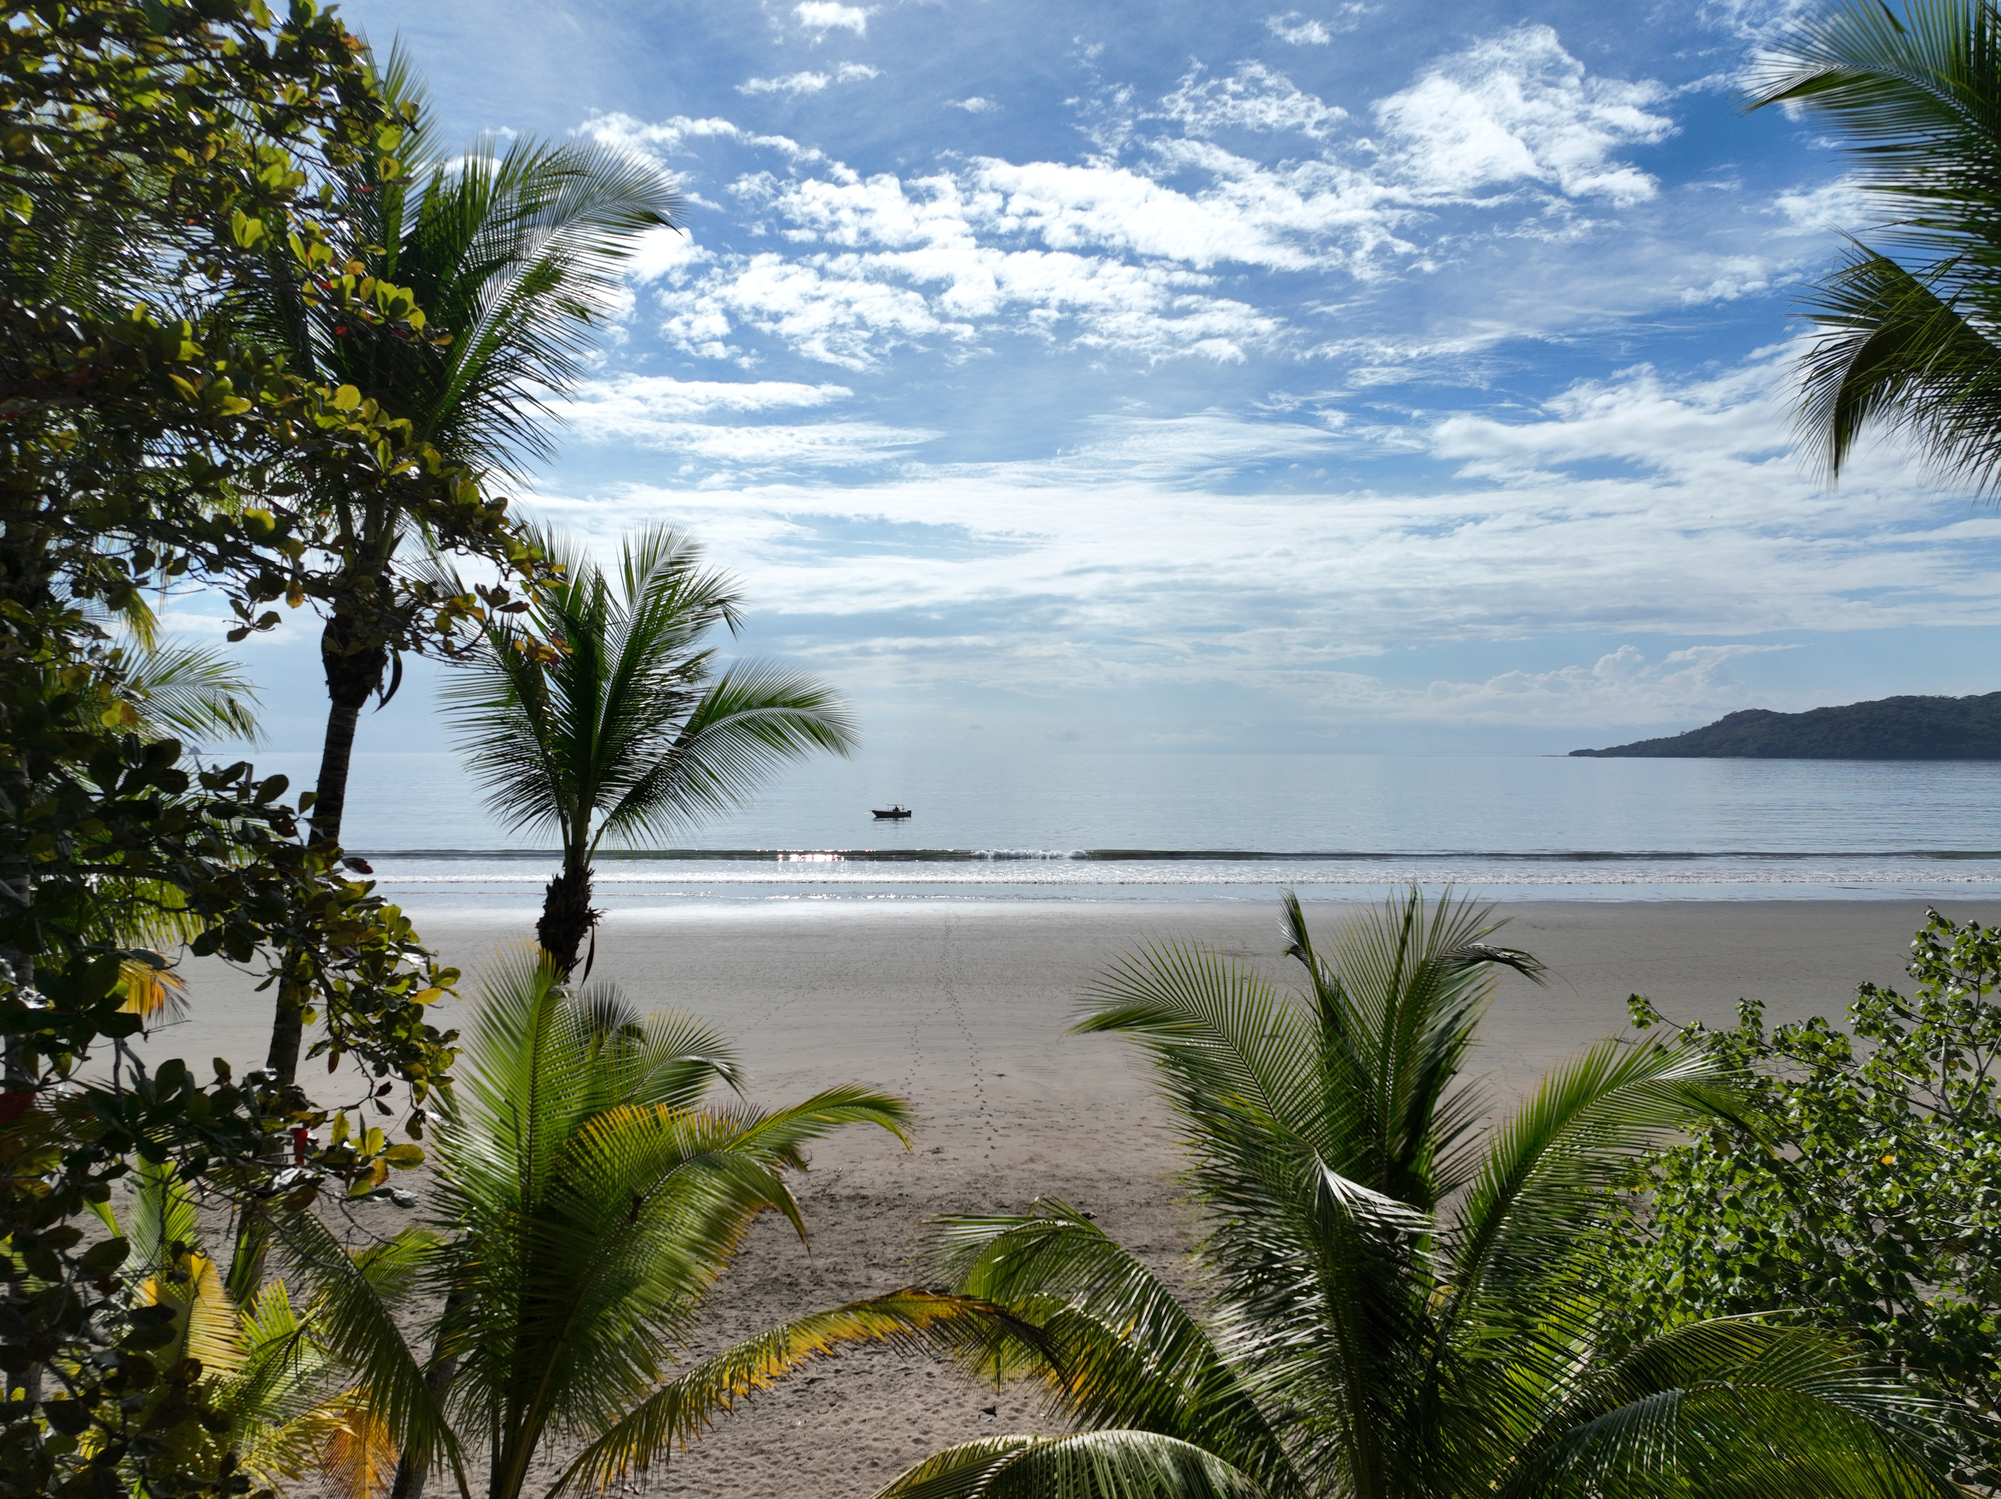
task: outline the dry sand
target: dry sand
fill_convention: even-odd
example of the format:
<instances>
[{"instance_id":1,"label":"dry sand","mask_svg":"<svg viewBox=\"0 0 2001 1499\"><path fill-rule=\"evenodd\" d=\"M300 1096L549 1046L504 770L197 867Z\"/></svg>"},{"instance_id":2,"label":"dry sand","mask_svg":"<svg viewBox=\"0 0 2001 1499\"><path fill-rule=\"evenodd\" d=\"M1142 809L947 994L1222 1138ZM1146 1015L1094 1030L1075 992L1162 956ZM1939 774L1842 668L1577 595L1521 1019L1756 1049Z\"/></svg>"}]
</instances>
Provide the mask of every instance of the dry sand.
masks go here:
<instances>
[{"instance_id":1,"label":"dry sand","mask_svg":"<svg viewBox=\"0 0 2001 1499\"><path fill-rule=\"evenodd\" d=\"M1170 1265L1192 1231L1170 1183L1174 1162L1143 1071L1119 1040L1064 1036L1086 984L1118 952L1157 937L1195 937L1285 974L1273 905L840 904L615 915L602 930L596 969L646 1007L687 1007L737 1039L756 1101L794 1101L829 1083L855 1081L896 1091L914 1104L919 1133L909 1152L881 1133L850 1132L819 1147L801 1193L813 1241L803 1248L778 1221L761 1222L717 1299L711 1324L718 1339L746 1334L775 1319L896 1288L922 1220L941 1212L1021 1209L1040 1193L1070 1200L1155 1264ZM1502 1105L1563 1055L1625 1025L1627 994L1644 991L1670 1016L1728 1022L1741 995L1763 999L1773 1020L1840 1013L1860 980L1899 983L1919 902L1596 902L1510 902L1504 941L1537 954L1552 970L1547 988L1505 979L1484 1027L1476 1063ZM748 1405L638 1490L657 1495L864 1496L910 1463L955 1440L1041 1426L1025 1392L967 1388L927 1360L865 1349L828 1362ZM217 965L190 965L196 1018L153 1039L152 1055L262 1061L269 1000ZM492 922L433 917L418 922L428 941L469 972L519 929ZM2001 919L2001 905L1947 904L1953 916ZM1315 930L1330 930L1352 907L1311 907Z\"/></svg>"}]
</instances>

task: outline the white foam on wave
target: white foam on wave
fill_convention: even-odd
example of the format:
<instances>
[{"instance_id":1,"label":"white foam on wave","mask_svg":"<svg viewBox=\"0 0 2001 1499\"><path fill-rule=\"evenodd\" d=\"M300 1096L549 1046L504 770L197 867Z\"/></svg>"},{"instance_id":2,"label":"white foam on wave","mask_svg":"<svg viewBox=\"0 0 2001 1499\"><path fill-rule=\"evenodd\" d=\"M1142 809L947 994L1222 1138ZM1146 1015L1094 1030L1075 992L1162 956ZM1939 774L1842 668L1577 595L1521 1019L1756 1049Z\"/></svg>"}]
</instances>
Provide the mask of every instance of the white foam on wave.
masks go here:
<instances>
[{"instance_id":1,"label":"white foam on wave","mask_svg":"<svg viewBox=\"0 0 2001 1499\"><path fill-rule=\"evenodd\" d=\"M677 861L669 870L600 867L594 879L599 888L1093 886L1162 886L1191 887L1275 886L1326 887L1445 883L1486 887L1909 885L1969 886L2001 884L2001 860L1892 859L1861 861L1721 859L1696 864L1684 859L1522 863L1507 860L1320 861L1087 860L1079 856L1050 855L940 864L865 863L789 856L771 863ZM471 861L454 869L377 859L376 883L383 889L540 887L552 872L505 874Z\"/></svg>"}]
</instances>

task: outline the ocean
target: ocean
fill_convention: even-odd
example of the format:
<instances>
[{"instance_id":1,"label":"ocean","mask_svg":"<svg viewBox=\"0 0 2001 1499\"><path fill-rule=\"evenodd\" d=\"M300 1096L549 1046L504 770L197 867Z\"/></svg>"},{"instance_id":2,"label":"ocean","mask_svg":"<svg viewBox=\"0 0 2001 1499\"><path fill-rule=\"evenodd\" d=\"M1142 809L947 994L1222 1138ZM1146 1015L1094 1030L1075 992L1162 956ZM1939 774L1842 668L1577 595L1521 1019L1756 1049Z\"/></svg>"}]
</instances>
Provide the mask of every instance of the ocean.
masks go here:
<instances>
[{"instance_id":1,"label":"ocean","mask_svg":"<svg viewBox=\"0 0 2001 1499\"><path fill-rule=\"evenodd\" d=\"M1264 901L1284 887L1311 901L1371 898L1413 882L1504 899L1964 898L2001 896L2001 764L1045 752L1006 755L877 751L789 768L750 808L646 848L607 850L597 861L598 904L611 911L801 901L1080 900ZM381 891L414 912L533 912L553 865L553 838L498 827L450 754L357 753L345 842L371 862ZM311 754L260 754L257 764L309 787L317 765ZM914 809L908 822L876 822L870 809L897 802Z\"/></svg>"}]
</instances>

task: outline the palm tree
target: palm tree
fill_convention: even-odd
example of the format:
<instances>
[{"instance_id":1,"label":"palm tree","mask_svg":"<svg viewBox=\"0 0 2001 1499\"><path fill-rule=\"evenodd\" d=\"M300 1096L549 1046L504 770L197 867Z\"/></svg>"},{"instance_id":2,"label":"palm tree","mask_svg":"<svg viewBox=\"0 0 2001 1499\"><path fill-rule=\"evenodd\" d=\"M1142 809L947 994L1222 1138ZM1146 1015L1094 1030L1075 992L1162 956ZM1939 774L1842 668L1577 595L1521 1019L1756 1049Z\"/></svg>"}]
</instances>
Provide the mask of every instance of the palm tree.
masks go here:
<instances>
[{"instance_id":1,"label":"palm tree","mask_svg":"<svg viewBox=\"0 0 2001 1499\"><path fill-rule=\"evenodd\" d=\"M552 535L542 548L564 567L564 578L539 596L524 616L490 621L443 695L472 772L509 828L555 832L561 841L562 871L548 886L537 937L564 973L572 971L599 914L591 908L594 857L603 841L668 837L703 816L741 805L780 763L820 750L846 755L855 743L852 720L832 690L810 679L757 663L740 663L716 675L715 651L703 641L717 625L738 629L740 597L731 579L703 566L700 547L673 530L652 526L623 542L615 579ZM560 647L553 665L520 648L530 634Z\"/></svg>"},{"instance_id":2,"label":"palm tree","mask_svg":"<svg viewBox=\"0 0 2001 1499\"><path fill-rule=\"evenodd\" d=\"M484 479L513 476L551 452L546 403L572 389L600 326L621 305L623 264L643 233L676 224L681 200L651 165L603 146L514 139L502 150L484 139L467 152L449 151L434 137L422 96L399 52L380 78L386 104L406 128L383 132L374 155L346 170L335 184L339 215L351 228L360 269L413 292L429 337L419 340L342 316L273 249L273 304L245 311L259 332L285 346L294 368L330 385L347 385L413 425L415 436ZM315 841L339 843L357 722L370 694L394 692L401 650L421 637L421 623L391 585L399 554L429 546L408 515L378 494L354 496L336 480L308 475L315 499L338 518L338 583L320 643L330 705L311 819ZM276 1012L269 1061L281 1084L294 1080L303 1032L302 1001L283 993Z\"/></svg>"},{"instance_id":3,"label":"palm tree","mask_svg":"<svg viewBox=\"0 0 2001 1499\"><path fill-rule=\"evenodd\" d=\"M527 1490L537 1453L554 1437L575 1451L547 1492L605 1488L637 1474L703 1430L744 1395L845 1341L915 1336L933 1319L958 1313L952 1299L907 1292L803 1317L677 1369L708 1297L758 1213L776 1210L805 1233L786 1173L803 1167L805 1146L848 1124L870 1124L904 1137L909 1111L899 1099L856 1087L831 1087L792 1107L767 1110L708 1102L710 1092L739 1078L728 1048L708 1027L677 1013L642 1017L604 984L572 991L548 955L523 944L488 973L469 1037L467 1073L439 1115L434 1148L442 1226L452 1236L424 1272L442 1307L431 1327L435 1350L429 1371L462 1450L486 1455L488 1499L515 1499ZM415 1496L439 1449L415 1444L398 1476L396 1495Z\"/></svg>"},{"instance_id":4,"label":"palm tree","mask_svg":"<svg viewBox=\"0 0 2001 1499\"><path fill-rule=\"evenodd\" d=\"M1872 245L1855 242L1807 308L1824 331L1803 363L1800 425L1835 476L1872 423L1911 436L1942 475L1964 478L1990 493L2001 480L2001 15L1989 0L1907 0L1901 18L1876 0L1856 0L1849 8L1795 25L1768 55L1752 96L1753 108L1785 102L1849 145L1857 182L1885 214Z\"/></svg>"},{"instance_id":5,"label":"palm tree","mask_svg":"<svg viewBox=\"0 0 2001 1499\"><path fill-rule=\"evenodd\" d=\"M1103 980L1081 1031L1131 1034L1151 1055L1190 1164L1185 1179L1207 1222L1198 1262L1208 1315L1193 1315L1163 1279L1070 1206L1045 1200L1027 1215L945 1220L934 1248L934 1268L962 1293L1008 1309L1046 1340L1040 1349L996 1331L977 1360L984 1373L1037 1375L1070 1436L1001 1435L947 1450L892 1482L882 1497L1267 1496L1277 1499L1513 1499L1517 1496L1952 1494L1910 1443L1921 1408L1823 1334L1744 1320L1700 1323L1623 1350L1603 1346L1595 1284L1608 1190L1633 1150L1699 1109L1729 1107L1702 1055L1656 1044L1601 1042L1555 1073L1496 1131L1475 1133L1480 1094L1459 1077L1495 969L1537 973L1527 954L1491 945L1490 911L1413 892L1352 926L1323 958L1289 895L1284 926L1307 985L1282 996L1258 973L1204 948L1146 949Z\"/></svg>"},{"instance_id":6,"label":"palm tree","mask_svg":"<svg viewBox=\"0 0 2001 1499\"><path fill-rule=\"evenodd\" d=\"M213 1420L173 1425L172 1467L185 1475L242 1476L263 1489L315 1477L338 1499L360 1499L381 1492L393 1469L396 1445L346 1362L316 1329L332 1309L329 1296L314 1293L298 1301L281 1280L257 1285L240 1301L205 1244L195 1200L172 1166L141 1161L135 1167L133 1195L121 1219L107 1205L94 1208L109 1230L130 1245L125 1263L131 1310L165 1309L169 1336L152 1354L164 1367L197 1367L202 1405ZM347 1274L381 1301L402 1300L429 1239L422 1231L408 1230L357 1254L338 1250ZM186 1393L171 1379L157 1386L138 1422Z\"/></svg>"}]
</instances>

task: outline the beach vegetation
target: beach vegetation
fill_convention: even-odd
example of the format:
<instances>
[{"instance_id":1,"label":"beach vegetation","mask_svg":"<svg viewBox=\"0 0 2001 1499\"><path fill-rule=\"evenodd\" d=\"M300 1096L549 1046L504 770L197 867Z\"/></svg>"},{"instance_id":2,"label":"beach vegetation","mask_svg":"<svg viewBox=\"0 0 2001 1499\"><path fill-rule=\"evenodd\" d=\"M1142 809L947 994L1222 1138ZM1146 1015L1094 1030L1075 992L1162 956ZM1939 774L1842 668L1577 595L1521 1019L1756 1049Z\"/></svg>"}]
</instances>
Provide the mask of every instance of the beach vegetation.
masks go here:
<instances>
[{"instance_id":1,"label":"beach vegetation","mask_svg":"<svg viewBox=\"0 0 2001 1499\"><path fill-rule=\"evenodd\" d=\"M807 676L754 661L719 664L712 635L741 625L741 595L732 578L706 565L701 548L683 533L651 526L624 540L615 569L606 569L554 535L542 538L541 550L564 569L561 581L543 590L521 615L490 618L443 688L444 703L470 770L509 829L553 833L561 843L562 869L547 887L537 937L562 972L574 970L600 914L592 908L594 857L606 841L664 840L746 802L782 764L819 751L848 755L856 742L853 720L835 691ZM523 647L529 639L545 639L557 648L545 657Z\"/></svg>"},{"instance_id":2,"label":"beach vegetation","mask_svg":"<svg viewBox=\"0 0 2001 1499\"><path fill-rule=\"evenodd\" d=\"M1253 964L1179 943L1140 950L1100 981L1080 1031L1132 1036L1150 1057L1188 1165L1183 1180L1203 1218L1193 1275L1170 1282L1072 1206L1045 1200L1024 1214L943 1220L928 1259L938 1281L1035 1329L1033 1344L999 1328L966 1362L984 1376L1034 1378L1066 1433L997 1435L946 1450L891 1482L881 1496L1216 1496L1956 1494L1926 1456L1932 1407L1836 1332L1753 1316L1696 1321L1614 1346L1603 1280L1612 1187L1640 1151L1694 1121L1735 1110L1725 1066L1698 1044L1605 1039L1552 1073L1496 1128L1481 1130L1482 1094L1463 1069L1496 973L1537 974L1530 955L1495 944L1490 910L1413 892L1354 922L1325 950L1315 945L1297 901L1284 902L1287 950L1305 972L1301 988L1281 993Z\"/></svg>"},{"instance_id":3,"label":"beach vegetation","mask_svg":"<svg viewBox=\"0 0 2001 1499\"><path fill-rule=\"evenodd\" d=\"M2001 1107L1995 1096L2001 1068L2001 932L1932 913L1912 944L1912 993L1862 984L1841 1028L1820 1017L1767 1030L1759 1004L1744 1002L1737 1026L1718 1031L1687 1025L1679 1038L1743 1080L1744 1112L1699 1119L1688 1138L1649 1154L1627 1191L1606 1281L1635 1332L1677 1328L1701 1317L1776 1312L1793 1321L1852 1333L1902 1376L1944 1396L1961 1477L1990 1487L2001 1468L2001 1375ZM1635 995L1635 1016L1643 1026L1662 1023L1654 1006Z\"/></svg>"},{"instance_id":4,"label":"beach vegetation","mask_svg":"<svg viewBox=\"0 0 2001 1499\"><path fill-rule=\"evenodd\" d=\"M354 1381L362 1361L344 1358L335 1341L353 1330L340 1315L338 1283L298 1294L281 1279L259 1280L246 1265L218 1257L207 1240L196 1195L180 1178L173 1163L140 1161L129 1180L129 1198L121 1213L105 1203L95 1210L105 1226L126 1249L122 1280L129 1316L161 1337L153 1356L186 1374L142 1393L141 1424L164 1426L167 1461L178 1474L233 1474L251 1491L270 1491L311 1479L338 1499L368 1499L384 1491L395 1461L396 1444L369 1391ZM354 1252L333 1247L329 1257L377 1302L396 1304L406 1298L428 1235L409 1228ZM176 1400L185 1400L189 1383L196 1383L204 1420L158 1422ZM293 1226L311 1225L324 1254L327 1235L309 1215Z\"/></svg>"},{"instance_id":5,"label":"beach vegetation","mask_svg":"<svg viewBox=\"0 0 2001 1499\"><path fill-rule=\"evenodd\" d=\"M1822 332L1801 365L1800 426L1831 474L1839 475L1863 434L1872 428L1909 437L1943 474L1991 490L2001 481L2001 348L1992 331L2001 324L2001 127L2001 12L1988 0L1910 0L1895 9L1876 0L1853 0L1836 10L1792 22L1766 51L1751 93L1753 108L1782 104L1849 152L1850 182L1881 214L1815 288L1805 310Z\"/></svg>"},{"instance_id":6,"label":"beach vegetation","mask_svg":"<svg viewBox=\"0 0 2001 1499\"><path fill-rule=\"evenodd\" d=\"M724 1039L684 1013L641 1014L602 982L572 989L549 954L525 943L496 960L468 1032L466 1073L435 1119L436 1223L447 1239L427 1259L422 1278L435 1300L426 1376L451 1418L446 1441L411 1447L394 1482L397 1499L415 1499L427 1474L475 1454L485 1461L487 1499L512 1499L526 1492L595 1491L631 1482L752 1392L846 1342L919 1337L930 1323L959 1313L952 1299L909 1291L801 1317L693 1359L686 1357L708 1299L760 1213L780 1213L804 1239L806 1227L789 1179L805 1167L806 1146L852 1124L906 1136L910 1111L900 1099L862 1087L834 1086L789 1107L755 1108L733 1095L741 1074ZM564 1450L550 1469L543 1448L558 1441Z\"/></svg>"},{"instance_id":7,"label":"beach vegetation","mask_svg":"<svg viewBox=\"0 0 2001 1499\"><path fill-rule=\"evenodd\" d=\"M600 329L626 295L622 271L643 235L672 229L680 200L656 168L637 157L588 142L482 141L463 151L438 140L421 90L400 53L370 75L389 121L322 176L342 238L331 262L308 264L273 253L278 269L242 307L246 320L293 368L383 410L488 492L550 452L546 403L572 389ZM444 596L483 616L515 608L546 573L526 531L498 525L480 559L495 576L448 592L398 588L404 577L442 577L415 564L437 550L438 539L425 512L402 505L396 493L350 485L339 468L307 465L298 472L304 498L326 516L331 579L320 642L329 708L310 824L315 842L339 844L357 722L370 697L395 693L403 652L450 652L458 637L432 605ZM411 308L416 327L357 320L324 289L337 276L369 295L395 285L394 306ZM304 1023L301 1010L279 997L268 1064L283 1082L295 1075Z\"/></svg>"},{"instance_id":8,"label":"beach vegetation","mask_svg":"<svg viewBox=\"0 0 2001 1499\"><path fill-rule=\"evenodd\" d=\"M513 524L470 474L377 402L295 365L252 334L243 313L279 277L309 281L321 305L386 338L422 340L422 314L406 287L344 269L350 227L317 190L399 131L354 38L331 12L301 3L277 20L259 0L54 0L11 10L0 55L0 387L0 1038L0 1395L0 1495L239 1493L246 1485L227 1450L201 1439L228 1416L195 1355L179 1356L170 1308L134 1301L133 1239L92 1218L139 1163L171 1166L186 1191L259 1204L278 1243L297 1236L321 1194L371 1197L422 1154L369 1130L364 1139L280 1163L275 1143L330 1116L301 1090L259 1073L138 1057L126 1043L163 1001L160 956L133 936L162 920L324 1023L318 1049L363 1064L373 1112L422 1098L450 1072L452 1044L429 1008L454 982L396 910L342 866L337 849L307 845L285 781L236 765L190 766L174 718L193 703L205 734L222 724L190 697L174 710L157 662L143 662L115 632L140 625L159 590L203 589L240 638L277 627L287 608L332 607L339 528L298 483L307 470L412 517L439 549L508 563ZM448 632L482 603L432 594L426 581L399 572L384 583L400 606L420 599L428 626ZM371 1382L377 1415L401 1442L408 1409Z\"/></svg>"}]
</instances>

